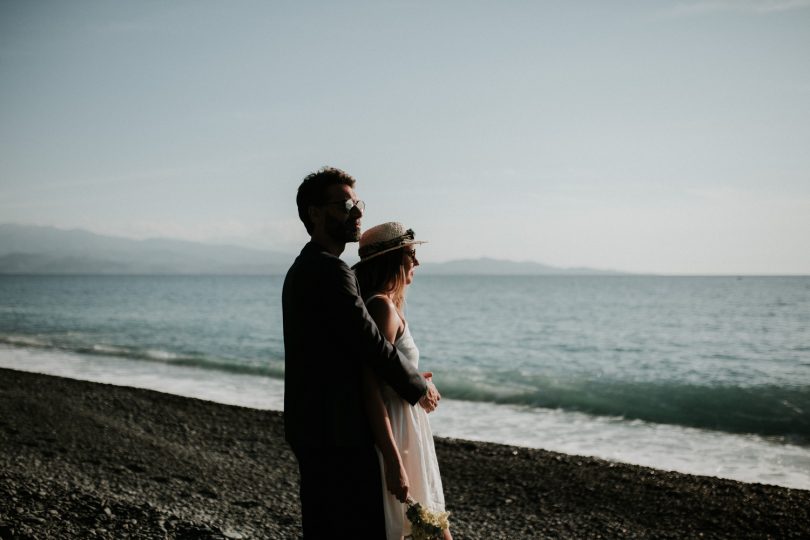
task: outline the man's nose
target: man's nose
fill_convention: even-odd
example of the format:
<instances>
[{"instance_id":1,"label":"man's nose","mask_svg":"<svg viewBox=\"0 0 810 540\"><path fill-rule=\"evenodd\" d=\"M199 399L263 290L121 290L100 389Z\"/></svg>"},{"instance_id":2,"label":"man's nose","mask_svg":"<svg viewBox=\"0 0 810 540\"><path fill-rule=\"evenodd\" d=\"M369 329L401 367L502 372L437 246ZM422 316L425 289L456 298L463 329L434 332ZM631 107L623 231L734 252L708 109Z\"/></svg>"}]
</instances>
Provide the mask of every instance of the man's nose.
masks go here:
<instances>
[{"instance_id":1,"label":"man's nose","mask_svg":"<svg viewBox=\"0 0 810 540\"><path fill-rule=\"evenodd\" d=\"M359 217L363 215L363 211L358 207L360 206L354 205L350 211L350 214L355 214L353 215Z\"/></svg>"}]
</instances>

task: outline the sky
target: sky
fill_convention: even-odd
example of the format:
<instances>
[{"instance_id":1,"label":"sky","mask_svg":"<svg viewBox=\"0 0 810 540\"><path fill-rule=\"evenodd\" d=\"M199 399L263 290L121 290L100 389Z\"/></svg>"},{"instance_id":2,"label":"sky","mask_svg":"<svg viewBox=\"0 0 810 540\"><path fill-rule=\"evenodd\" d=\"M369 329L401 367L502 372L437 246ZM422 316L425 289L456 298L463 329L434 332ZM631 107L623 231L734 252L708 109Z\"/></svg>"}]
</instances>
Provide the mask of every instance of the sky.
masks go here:
<instances>
[{"instance_id":1,"label":"sky","mask_svg":"<svg viewBox=\"0 0 810 540\"><path fill-rule=\"evenodd\" d=\"M423 263L484 256L554 265L671 274L810 274L810 0L580 1L383 1L351 2L259 1L0 1L0 222L75 228L131 238L167 237L295 252L309 239L295 211L295 192L303 176L327 164L344 169L357 179L356 192L367 204L363 227L387 221L401 221L431 242L419 250Z\"/></svg>"}]
</instances>

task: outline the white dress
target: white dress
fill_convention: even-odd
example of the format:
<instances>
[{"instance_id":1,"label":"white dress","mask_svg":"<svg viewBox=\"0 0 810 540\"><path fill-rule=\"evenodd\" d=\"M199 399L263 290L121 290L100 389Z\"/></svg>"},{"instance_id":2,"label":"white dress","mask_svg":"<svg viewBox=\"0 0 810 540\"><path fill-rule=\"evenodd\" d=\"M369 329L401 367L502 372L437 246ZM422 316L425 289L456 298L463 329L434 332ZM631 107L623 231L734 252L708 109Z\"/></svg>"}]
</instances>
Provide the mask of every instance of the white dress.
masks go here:
<instances>
[{"instance_id":1,"label":"white dress","mask_svg":"<svg viewBox=\"0 0 810 540\"><path fill-rule=\"evenodd\" d=\"M445 503L439 469L431 430L427 414L419 404L412 406L404 400L387 384L383 383L381 392L391 423L394 440L400 452L409 481L409 495L423 506L435 512L445 511ZM409 520L405 517L406 505L398 501L386 488L382 454L378 451L383 481L383 492L387 540L397 540L409 534L411 529ZM394 344L414 369L418 368L419 353L406 322L404 332Z\"/></svg>"}]
</instances>

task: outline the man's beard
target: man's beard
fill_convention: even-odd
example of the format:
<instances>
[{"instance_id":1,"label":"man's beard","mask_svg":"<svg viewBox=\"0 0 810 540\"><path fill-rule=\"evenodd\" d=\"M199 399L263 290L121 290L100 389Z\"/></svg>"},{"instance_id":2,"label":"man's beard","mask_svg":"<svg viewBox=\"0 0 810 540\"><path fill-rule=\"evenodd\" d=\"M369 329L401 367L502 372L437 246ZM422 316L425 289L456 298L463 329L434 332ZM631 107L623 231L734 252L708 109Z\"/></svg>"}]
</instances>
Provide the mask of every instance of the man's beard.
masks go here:
<instances>
[{"instance_id":1,"label":"man's beard","mask_svg":"<svg viewBox=\"0 0 810 540\"><path fill-rule=\"evenodd\" d=\"M345 242L358 242L360 238L361 234L360 230L356 229L352 223L351 225L347 225L347 227L345 230Z\"/></svg>"},{"instance_id":2,"label":"man's beard","mask_svg":"<svg viewBox=\"0 0 810 540\"><path fill-rule=\"evenodd\" d=\"M326 223L326 233L335 241L344 243L351 242L358 242L360 235L360 231L355 226L355 220L350 219L342 220L338 220L328 215Z\"/></svg>"}]
</instances>

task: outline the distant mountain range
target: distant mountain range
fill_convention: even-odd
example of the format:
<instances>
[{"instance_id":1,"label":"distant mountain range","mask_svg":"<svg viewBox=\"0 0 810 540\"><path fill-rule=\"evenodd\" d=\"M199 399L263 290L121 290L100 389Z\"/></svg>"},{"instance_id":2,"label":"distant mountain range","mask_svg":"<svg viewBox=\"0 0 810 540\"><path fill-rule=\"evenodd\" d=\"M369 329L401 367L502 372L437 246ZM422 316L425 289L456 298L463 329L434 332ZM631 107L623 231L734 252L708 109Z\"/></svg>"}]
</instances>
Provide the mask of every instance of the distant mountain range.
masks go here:
<instances>
[{"instance_id":1,"label":"distant mountain range","mask_svg":"<svg viewBox=\"0 0 810 540\"><path fill-rule=\"evenodd\" d=\"M227 274L252 275L285 274L297 254L258 250L226 245L211 245L187 241L168 239L136 240L100 235L77 229L65 230L49 227L0 224L0 274ZM451 275L615 275L621 273L583 268L557 268L534 262L518 262L485 258L425 264L420 268L422 274ZM347 262L351 264L358 259L348 255Z\"/></svg>"},{"instance_id":2,"label":"distant mountain range","mask_svg":"<svg viewBox=\"0 0 810 540\"><path fill-rule=\"evenodd\" d=\"M5 224L0 226L0 273L45 274L278 274L286 272L294 258L293 254L257 250L225 245L210 245L186 241L167 239L136 240L100 235L81 230L64 230L50 227L28 226Z\"/></svg>"},{"instance_id":3,"label":"distant mountain range","mask_svg":"<svg viewBox=\"0 0 810 540\"><path fill-rule=\"evenodd\" d=\"M442 263L427 263L420 267L421 271L426 274L461 275L624 275L624 273L614 271L585 268L563 268L550 266L535 262L527 261L517 261L502 260L484 257L476 259L455 260Z\"/></svg>"}]
</instances>

